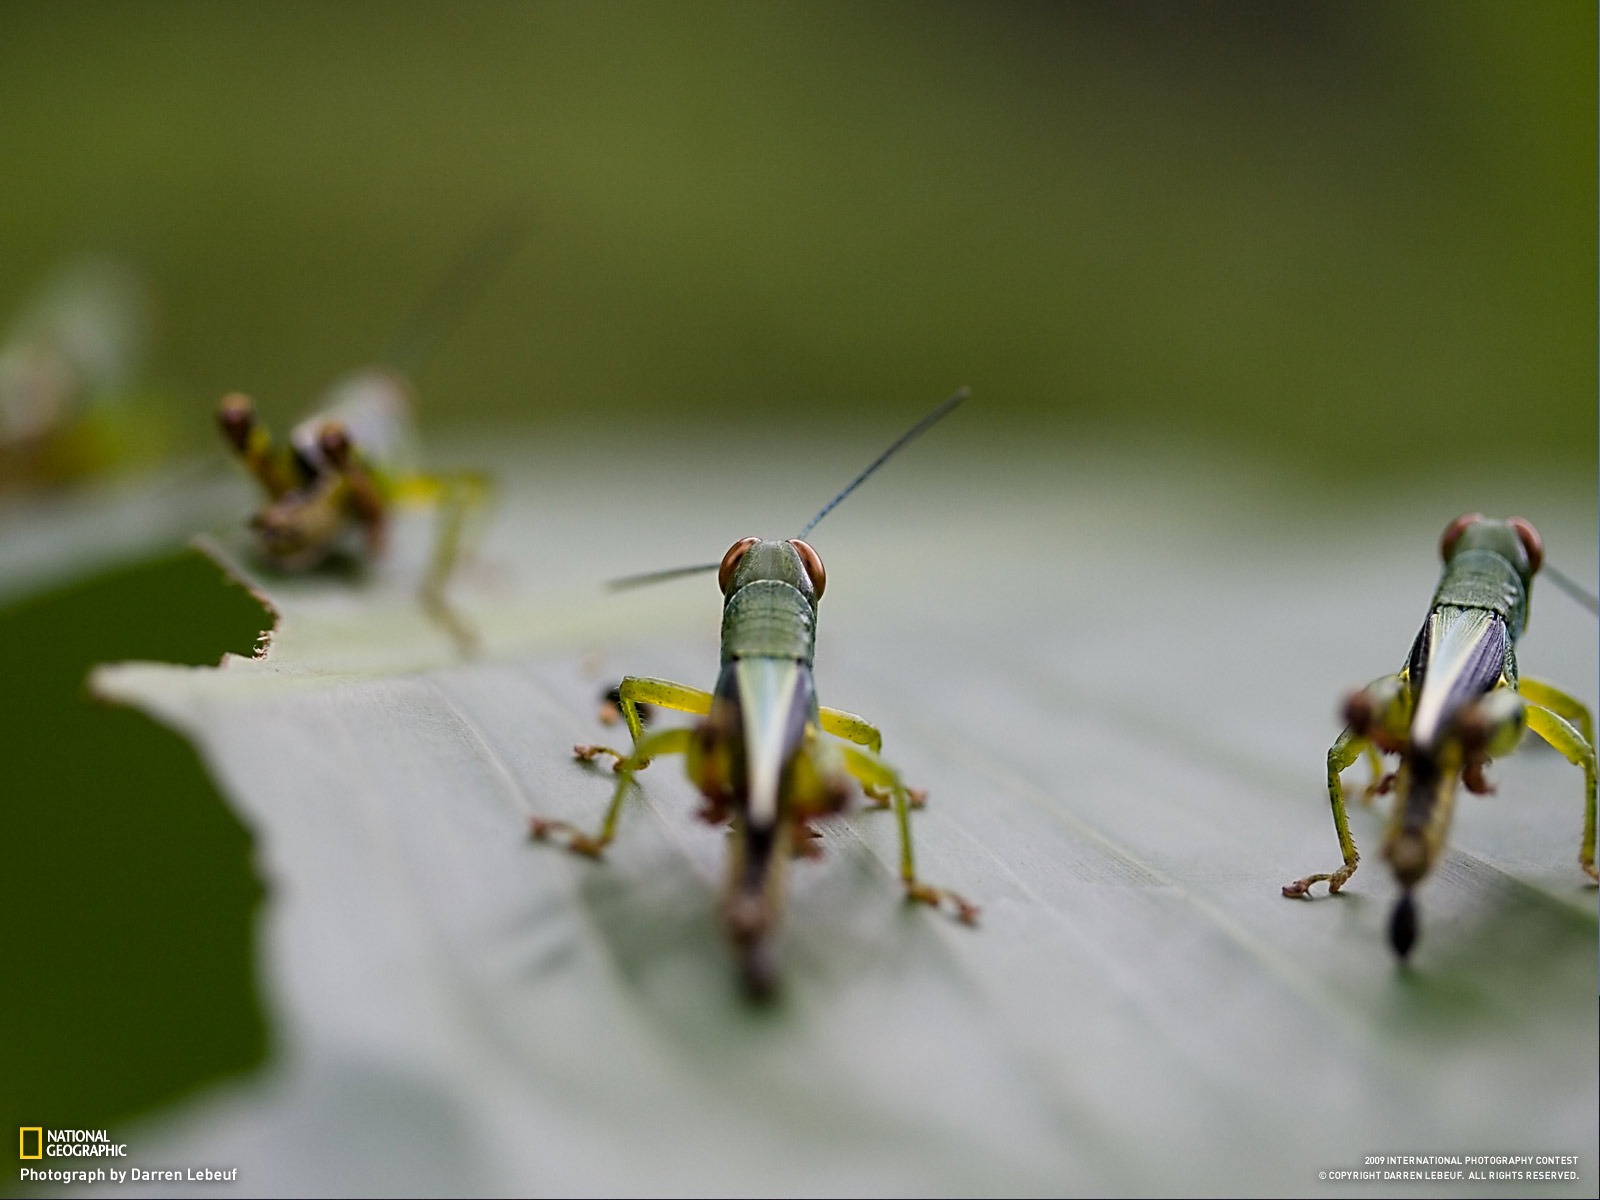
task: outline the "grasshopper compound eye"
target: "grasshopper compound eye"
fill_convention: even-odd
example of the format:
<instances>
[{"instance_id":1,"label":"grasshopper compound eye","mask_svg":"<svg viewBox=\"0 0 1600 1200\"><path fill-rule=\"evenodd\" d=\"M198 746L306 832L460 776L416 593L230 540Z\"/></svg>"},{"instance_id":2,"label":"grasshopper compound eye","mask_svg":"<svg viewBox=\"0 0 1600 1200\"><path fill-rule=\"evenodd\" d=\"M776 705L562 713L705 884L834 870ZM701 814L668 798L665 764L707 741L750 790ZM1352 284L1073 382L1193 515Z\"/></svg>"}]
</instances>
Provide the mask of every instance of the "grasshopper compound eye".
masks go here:
<instances>
[{"instance_id":1,"label":"grasshopper compound eye","mask_svg":"<svg viewBox=\"0 0 1600 1200\"><path fill-rule=\"evenodd\" d=\"M824 590L826 581L825 569L816 551L807 543L798 539L790 539L789 544L796 550L813 585L814 599L820 600Z\"/></svg>"},{"instance_id":2,"label":"grasshopper compound eye","mask_svg":"<svg viewBox=\"0 0 1600 1200\"><path fill-rule=\"evenodd\" d=\"M750 547L759 541L758 537L751 536L739 540L731 546L724 556L719 567L718 580L720 590L726 595L736 567Z\"/></svg>"},{"instance_id":3,"label":"grasshopper compound eye","mask_svg":"<svg viewBox=\"0 0 1600 1200\"><path fill-rule=\"evenodd\" d=\"M1519 517L1511 517L1507 522L1516 533L1528 556L1530 575L1538 572L1542 564L1543 556L1542 539L1534 527L1526 519Z\"/></svg>"},{"instance_id":4,"label":"grasshopper compound eye","mask_svg":"<svg viewBox=\"0 0 1600 1200\"><path fill-rule=\"evenodd\" d=\"M253 405L248 397L240 393L234 393L227 396L220 402L217 415L219 424L225 435L236 448L243 451L248 445L255 418Z\"/></svg>"},{"instance_id":5,"label":"grasshopper compound eye","mask_svg":"<svg viewBox=\"0 0 1600 1200\"><path fill-rule=\"evenodd\" d=\"M1470 526L1485 519L1483 514L1475 512L1460 515L1449 524L1442 534L1440 542L1440 552L1442 560L1449 561L1454 548L1462 533Z\"/></svg>"},{"instance_id":6,"label":"grasshopper compound eye","mask_svg":"<svg viewBox=\"0 0 1600 1200\"><path fill-rule=\"evenodd\" d=\"M323 454L335 467L342 468L349 462L351 447L348 431L342 421L328 421L321 426L318 436L318 444Z\"/></svg>"}]
</instances>

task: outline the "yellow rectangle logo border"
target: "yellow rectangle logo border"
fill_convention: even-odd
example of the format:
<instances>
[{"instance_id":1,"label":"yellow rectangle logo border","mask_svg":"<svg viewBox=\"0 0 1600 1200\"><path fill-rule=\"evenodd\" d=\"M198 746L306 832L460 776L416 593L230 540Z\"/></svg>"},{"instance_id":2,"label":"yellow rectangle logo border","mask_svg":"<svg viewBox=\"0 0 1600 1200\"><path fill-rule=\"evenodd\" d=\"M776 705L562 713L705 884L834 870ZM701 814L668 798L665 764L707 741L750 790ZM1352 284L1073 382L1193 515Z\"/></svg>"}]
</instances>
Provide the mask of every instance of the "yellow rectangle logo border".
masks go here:
<instances>
[{"instance_id":1,"label":"yellow rectangle logo border","mask_svg":"<svg viewBox=\"0 0 1600 1200\"><path fill-rule=\"evenodd\" d=\"M43 1137L43 1127L20 1127L19 1138L19 1158L25 1160L35 1160L42 1159ZM37 1135L36 1153L31 1155L26 1152L26 1135L31 1132Z\"/></svg>"}]
</instances>

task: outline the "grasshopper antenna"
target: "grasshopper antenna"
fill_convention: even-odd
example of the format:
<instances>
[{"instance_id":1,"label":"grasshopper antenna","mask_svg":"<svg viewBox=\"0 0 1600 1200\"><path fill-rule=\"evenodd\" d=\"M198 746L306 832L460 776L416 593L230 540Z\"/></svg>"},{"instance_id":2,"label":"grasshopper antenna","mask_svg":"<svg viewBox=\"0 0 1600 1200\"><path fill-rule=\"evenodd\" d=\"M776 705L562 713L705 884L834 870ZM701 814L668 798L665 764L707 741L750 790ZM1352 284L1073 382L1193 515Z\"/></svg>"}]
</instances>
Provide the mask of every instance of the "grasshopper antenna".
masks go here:
<instances>
[{"instance_id":1,"label":"grasshopper antenna","mask_svg":"<svg viewBox=\"0 0 1600 1200\"><path fill-rule=\"evenodd\" d=\"M509 262L527 231L528 220L522 214L508 213L494 220L470 241L451 267L415 307L386 346L378 361L414 377L436 352L444 340L501 269Z\"/></svg>"},{"instance_id":2,"label":"grasshopper antenna","mask_svg":"<svg viewBox=\"0 0 1600 1200\"><path fill-rule=\"evenodd\" d=\"M894 455L929 429L970 396L970 388L962 387L932 410L884 451L807 523L796 537L801 540L825 517Z\"/></svg>"},{"instance_id":3,"label":"grasshopper antenna","mask_svg":"<svg viewBox=\"0 0 1600 1200\"><path fill-rule=\"evenodd\" d=\"M884 451L848 485L811 519L796 538L802 538L841 502L895 454L930 428L970 396L970 388L962 387L925 416ZM626 590L669 580L684 576L717 570L721 562L713 562L631 575L608 581L607 590Z\"/></svg>"},{"instance_id":4,"label":"grasshopper antenna","mask_svg":"<svg viewBox=\"0 0 1600 1200\"><path fill-rule=\"evenodd\" d=\"M1585 587L1550 564L1545 562L1542 567L1541 573L1549 577L1559 588L1592 613L1600 615L1600 600Z\"/></svg>"},{"instance_id":5,"label":"grasshopper antenna","mask_svg":"<svg viewBox=\"0 0 1600 1200\"><path fill-rule=\"evenodd\" d=\"M606 585L607 589L615 591L626 590L665 581L684 576L717 570L721 563L707 563L661 570L627 576L611 580Z\"/></svg>"}]
</instances>

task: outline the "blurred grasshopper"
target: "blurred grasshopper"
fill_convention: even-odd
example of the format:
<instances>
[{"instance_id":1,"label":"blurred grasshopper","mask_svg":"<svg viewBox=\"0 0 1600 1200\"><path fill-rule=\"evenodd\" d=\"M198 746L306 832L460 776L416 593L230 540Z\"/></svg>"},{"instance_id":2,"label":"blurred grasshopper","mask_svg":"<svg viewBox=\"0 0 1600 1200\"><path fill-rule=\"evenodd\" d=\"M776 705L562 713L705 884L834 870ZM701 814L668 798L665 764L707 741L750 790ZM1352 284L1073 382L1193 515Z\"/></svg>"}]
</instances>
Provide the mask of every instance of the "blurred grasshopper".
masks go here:
<instances>
[{"instance_id":1,"label":"blurred grasshopper","mask_svg":"<svg viewBox=\"0 0 1600 1200\"><path fill-rule=\"evenodd\" d=\"M1306 897L1312 884L1326 881L1331 894L1339 891L1357 869L1359 857L1347 823L1340 773L1365 752L1375 772L1369 795L1395 789L1397 796L1382 851L1403 890L1390 919L1389 937L1397 954L1406 958L1418 937L1418 920L1412 892L1441 855L1451 815L1457 779L1476 794L1492 791L1482 772L1490 759L1512 751L1528 727L1585 771L1586 797L1580 864L1590 879L1596 878L1596 754L1591 716L1581 702L1549 685L1519 676L1514 648L1526 625L1532 577L1542 568L1542 542L1531 524L1521 518L1494 520L1473 512L1457 518L1443 531L1440 547L1445 569L1405 667L1350 696L1344 709L1348 724L1328 753L1328 788L1333 817L1344 861L1341 869L1300 879L1282 888L1285 897ZM1382 776L1378 751L1400 755L1400 766L1393 775ZM1592 604L1571 581L1549 568L1552 581Z\"/></svg>"},{"instance_id":2,"label":"blurred grasshopper","mask_svg":"<svg viewBox=\"0 0 1600 1200\"><path fill-rule=\"evenodd\" d=\"M133 392L149 339L149 299L138 278L122 266L106 260L86 259L73 262L53 275L8 330L0 347L0 490L70 482L154 449L160 423Z\"/></svg>"},{"instance_id":3,"label":"blurred grasshopper","mask_svg":"<svg viewBox=\"0 0 1600 1200\"><path fill-rule=\"evenodd\" d=\"M872 799L895 811L900 840L900 873L908 899L934 906L947 905L962 922L974 923L978 910L958 894L920 882L914 867L909 810L922 802L880 756L882 734L862 718L817 704L812 672L816 617L826 578L821 559L803 537L893 454L936 423L969 395L962 388L901 437L812 519L796 538L776 541L747 536L734 543L720 562L621 579L614 586L630 586L716 569L724 601L721 640L721 673L712 694L660 679L627 677L617 695L633 741L631 754L601 746L577 745L578 758L612 755L619 778L598 832L591 835L564 821L532 819L531 835L539 840L559 832L573 852L597 858L613 839L622 803L633 776L658 755L683 753L690 778L706 799L700 815L714 823L731 820L732 846L722 909L724 922L738 953L745 987L754 997L770 993L775 977L770 939L782 911L787 860L795 854L814 854L812 821L840 813L849 795L848 775L859 781ZM693 727L645 733L638 709L645 703L702 716Z\"/></svg>"},{"instance_id":4,"label":"blurred grasshopper","mask_svg":"<svg viewBox=\"0 0 1600 1200\"><path fill-rule=\"evenodd\" d=\"M294 572L310 570L338 555L371 561L384 552L391 513L398 506L429 505L439 512L432 556L419 590L424 610L450 634L464 654L476 650L476 631L447 603L444 590L459 557L467 517L486 503L490 487L485 476L475 472L425 473L416 468L413 391L404 373L390 368L369 368L336 383L316 413L295 425L286 442L276 442L257 418L252 401L244 394L233 393L221 400L217 418L228 443L266 494L267 502L250 520L260 555L273 568ZM394 340L386 361L408 361L414 369L436 345L446 327L484 287L492 271L505 261L520 231L512 225L494 226L469 249Z\"/></svg>"}]
</instances>

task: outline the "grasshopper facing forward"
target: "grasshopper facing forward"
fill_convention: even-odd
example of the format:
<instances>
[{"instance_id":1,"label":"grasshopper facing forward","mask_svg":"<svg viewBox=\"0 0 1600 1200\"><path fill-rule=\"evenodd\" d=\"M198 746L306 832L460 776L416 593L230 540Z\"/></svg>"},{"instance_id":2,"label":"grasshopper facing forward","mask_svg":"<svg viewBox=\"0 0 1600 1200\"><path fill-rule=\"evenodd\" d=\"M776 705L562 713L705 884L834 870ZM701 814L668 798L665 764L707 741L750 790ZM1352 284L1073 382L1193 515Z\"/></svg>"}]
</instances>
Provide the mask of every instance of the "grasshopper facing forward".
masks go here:
<instances>
[{"instance_id":1,"label":"grasshopper facing forward","mask_svg":"<svg viewBox=\"0 0 1600 1200\"><path fill-rule=\"evenodd\" d=\"M237 392L222 399L217 419L231 448L264 491L267 503L250 519L261 558L280 571L303 572L341 555L361 561L376 559L385 548L390 517L396 507L428 504L439 512L433 554L419 591L424 609L467 654L476 648L476 633L445 600L444 589L459 556L468 514L484 506L490 490L486 477L473 471L429 475L415 468L414 394L408 381L510 255L521 235L521 222L500 220L486 227L421 302L379 358L400 367L359 370L334 386L314 414L294 426L286 442L278 443L258 420L252 400Z\"/></svg>"},{"instance_id":2,"label":"grasshopper facing forward","mask_svg":"<svg viewBox=\"0 0 1600 1200\"><path fill-rule=\"evenodd\" d=\"M965 399L965 388L936 409L880 456L792 540L742 538L716 563L618 581L625 586L715 568L724 598L720 674L711 694L661 679L625 677L617 693L632 740L631 753L585 744L574 748L581 759L612 755L619 779L599 829L591 835L564 821L534 819L529 827L535 839L561 834L568 849L596 858L614 838L621 806L634 774L659 755L684 753L689 776L706 800L701 815L710 822L732 822L731 853L721 911L749 993L764 996L774 985L772 938L783 908L785 871L792 855L815 855L813 821L840 813L848 800L852 776L878 804L893 808L900 837L900 873L908 899L950 909L962 922L974 923L978 910L962 897L918 880L914 865L909 811L922 801L880 756L882 734L863 718L818 705L812 674L817 608L827 580L817 552L802 538L838 503L894 453ZM643 702L701 716L693 727L645 732L638 711Z\"/></svg>"},{"instance_id":3,"label":"grasshopper facing forward","mask_svg":"<svg viewBox=\"0 0 1600 1200\"><path fill-rule=\"evenodd\" d=\"M1529 728L1585 771L1585 817L1579 864L1591 879L1596 878L1596 753L1591 715L1579 701L1547 684L1519 677L1514 648L1526 625L1531 581L1543 562L1542 542L1525 519L1493 520L1471 512L1448 525L1440 542L1445 567L1427 616L1403 669L1350 696L1344 711L1348 724L1328 753L1328 788L1333 817L1344 861L1337 871L1302 878L1281 889L1286 897L1306 897L1312 884L1327 881L1330 894L1339 891L1357 869L1359 856L1348 827L1340 773L1365 752L1375 768L1371 792L1397 792L1383 850L1402 889L1390 922L1390 942L1403 959L1417 939L1418 924L1412 891L1440 857L1451 814L1457 779L1476 794L1492 791L1482 772L1489 759L1510 752ZM1378 751L1400 755L1399 770L1382 778Z\"/></svg>"},{"instance_id":4,"label":"grasshopper facing forward","mask_svg":"<svg viewBox=\"0 0 1600 1200\"><path fill-rule=\"evenodd\" d=\"M390 516L395 507L411 504L436 506L439 515L432 558L419 590L424 609L467 653L476 646L475 632L448 603L443 592L458 557L467 515L485 502L488 481L478 473L426 474L415 470L410 461L413 438L409 387L401 375L380 368L354 374L334 387L323 410L296 425L285 443L277 443L256 417L253 404L244 394L230 394L219 405L218 419L227 441L266 494L267 502L250 520L262 558L275 569L294 572L309 570L340 554L368 561L383 554Z\"/></svg>"}]
</instances>

